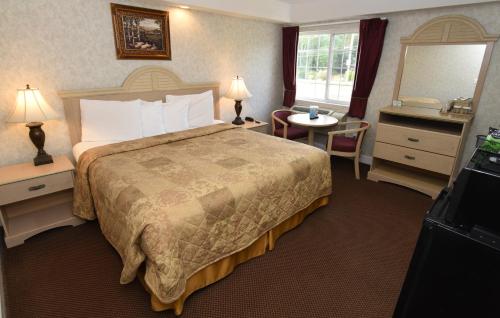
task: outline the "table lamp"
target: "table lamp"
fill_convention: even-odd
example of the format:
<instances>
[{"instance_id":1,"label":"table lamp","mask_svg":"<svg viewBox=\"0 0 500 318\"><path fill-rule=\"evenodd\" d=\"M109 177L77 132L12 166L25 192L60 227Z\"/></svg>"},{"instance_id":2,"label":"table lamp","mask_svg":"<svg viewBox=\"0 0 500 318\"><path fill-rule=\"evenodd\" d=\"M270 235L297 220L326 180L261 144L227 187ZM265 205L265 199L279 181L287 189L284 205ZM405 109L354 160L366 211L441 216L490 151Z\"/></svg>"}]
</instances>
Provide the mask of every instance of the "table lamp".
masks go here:
<instances>
[{"instance_id":1,"label":"table lamp","mask_svg":"<svg viewBox=\"0 0 500 318\"><path fill-rule=\"evenodd\" d=\"M242 100L249 98L252 96L245 86L244 79L238 76L232 80L231 87L225 97L235 100L235 111L237 116L232 122L233 124L238 125L243 125L244 123L240 116L242 110L242 106L241 104Z\"/></svg>"},{"instance_id":2,"label":"table lamp","mask_svg":"<svg viewBox=\"0 0 500 318\"><path fill-rule=\"evenodd\" d=\"M30 139L38 150L37 156L34 159L34 166L48 164L53 162L52 156L46 153L44 149L45 135L41 127L43 125L42 121L53 119L58 117L55 111L47 103L40 93L38 89L31 88L28 84L26 88L17 90L16 108L7 121L10 123L26 123L26 127L30 128L29 135Z\"/></svg>"}]
</instances>

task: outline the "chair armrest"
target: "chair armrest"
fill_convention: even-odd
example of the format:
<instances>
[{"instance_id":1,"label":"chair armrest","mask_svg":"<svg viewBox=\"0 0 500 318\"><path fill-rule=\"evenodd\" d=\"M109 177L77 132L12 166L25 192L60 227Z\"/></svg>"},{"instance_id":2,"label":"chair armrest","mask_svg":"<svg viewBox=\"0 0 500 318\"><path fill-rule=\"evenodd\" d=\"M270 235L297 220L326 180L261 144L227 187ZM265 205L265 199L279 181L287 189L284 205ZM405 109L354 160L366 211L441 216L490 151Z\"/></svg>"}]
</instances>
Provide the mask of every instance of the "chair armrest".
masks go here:
<instances>
[{"instance_id":1,"label":"chair armrest","mask_svg":"<svg viewBox=\"0 0 500 318\"><path fill-rule=\"evenodd\" d=\"M287 123L284 121L278 118L273 116L272 119L278 122L286 127L290 126L287 124L289 123Z\"/></svg>"},{"instance_id":2,"label":"chair armrest","mask_svg":"<svg viewBox=\"0 0 500 318\"><path fill-rule=\"evenodd\" d=\"M357 133L364 130L368 129L368 127L359 127L361 128L349 129L345 130L329 131L328 134L330 136L337 135L341 135L353 133Z\"/></svg>"},{"instance_id":3,"label":"chair armrest","mask_svg":"<svg viewBox=\"0 0 500 318\"><path fill-rule=\"evenodd\" d=\"M276 123L277 122L283 125L283 138L287 139L288 128L289 124L279 118L274 116L274 113L272 116L272 134L275 135Z\"/></svg>"},{"instance_id":4,"label":"chair armrest","mask_svg":"<svg viewBox=\"0 0 500 318\"><path fill-rule=\"evenodd\" d=\"M349 122L339 122L338 121L337 126L344 126L352 124L360 124L364 122L360 121L351 121Z\"/></svg>"}]
</instances>

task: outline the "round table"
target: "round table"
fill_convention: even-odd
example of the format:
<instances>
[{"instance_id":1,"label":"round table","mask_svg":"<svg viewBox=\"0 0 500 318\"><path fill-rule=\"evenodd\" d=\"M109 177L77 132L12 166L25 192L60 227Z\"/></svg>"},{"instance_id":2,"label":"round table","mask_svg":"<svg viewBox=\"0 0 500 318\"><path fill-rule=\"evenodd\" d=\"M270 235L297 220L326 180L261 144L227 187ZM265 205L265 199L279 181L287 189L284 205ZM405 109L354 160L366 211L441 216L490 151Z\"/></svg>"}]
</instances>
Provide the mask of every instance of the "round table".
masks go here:
<instances>
[{"instance_id":1,"label":"round table","mask_svg":"<svg viewBox=\"0 0 500 318\"><path fill-rule=\"evenodd\" d=\"M318 114L318 118L314 119L310 119L308 113L302 113L290 115L287 119L290 123L300 126L308 128L308 141L309 145L314 145L314 129L317 128L328 127L336 125L339 121L335 117Z\"/></svg>"}]
</instances>

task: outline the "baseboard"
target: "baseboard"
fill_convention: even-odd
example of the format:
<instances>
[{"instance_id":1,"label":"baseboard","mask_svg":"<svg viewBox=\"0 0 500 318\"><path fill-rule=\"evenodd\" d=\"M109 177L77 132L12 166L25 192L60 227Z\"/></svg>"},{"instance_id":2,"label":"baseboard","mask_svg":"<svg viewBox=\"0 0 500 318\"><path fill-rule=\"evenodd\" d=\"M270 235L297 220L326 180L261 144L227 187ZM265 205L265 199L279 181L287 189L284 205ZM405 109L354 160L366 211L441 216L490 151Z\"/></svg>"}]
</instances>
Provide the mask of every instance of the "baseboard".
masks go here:
<instances>
[{"instance_id":1,"label":"baseboard","mask_svg":"<svg viewBox=\"0 0 500 318\"><path fill-rule=\"evenodd\" d=\"M361 154L360 158L360 162L364 164L369 165L371 166L373 161L373 157L368 155L365 155Z\"/></svg>"}]
</instances>

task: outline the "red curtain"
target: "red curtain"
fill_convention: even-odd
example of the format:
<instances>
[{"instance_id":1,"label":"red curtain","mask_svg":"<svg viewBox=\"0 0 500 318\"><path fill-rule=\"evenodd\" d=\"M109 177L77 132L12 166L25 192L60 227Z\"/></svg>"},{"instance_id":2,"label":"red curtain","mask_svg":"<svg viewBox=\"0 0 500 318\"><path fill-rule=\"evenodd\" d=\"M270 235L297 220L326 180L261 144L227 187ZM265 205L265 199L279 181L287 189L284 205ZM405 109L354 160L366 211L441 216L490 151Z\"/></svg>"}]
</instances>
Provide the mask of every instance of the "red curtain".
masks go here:
<instances>
[{"instance_id":1,"label":"red curtain","mask_svg":"<svg viewBox=\"0 0 500 318\"><path fill-rule=\"evenodd\" d=\"M296 92L296 74L297 54L299 34L299 26L293 27L283 27L283 69L284 91L284 95L283 106L289 107L293 106L295 102Z\"/></svg>"},{"instance_id":2,"label":"red curtain","mask_svg":"<svg viewBox=\"0 0 500 318\"><path fill-rule=\"evenodd\" d=\"M384 42L385 33L388 21L377 18L360 21L359 45L357 55L357 65L351 101L348 115L352 117L356 117L360 119L364 118L366 110L368 98L371 92L376 76Z\"/></svg>"}]
</instances>

